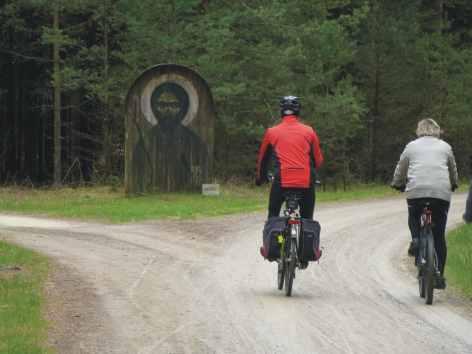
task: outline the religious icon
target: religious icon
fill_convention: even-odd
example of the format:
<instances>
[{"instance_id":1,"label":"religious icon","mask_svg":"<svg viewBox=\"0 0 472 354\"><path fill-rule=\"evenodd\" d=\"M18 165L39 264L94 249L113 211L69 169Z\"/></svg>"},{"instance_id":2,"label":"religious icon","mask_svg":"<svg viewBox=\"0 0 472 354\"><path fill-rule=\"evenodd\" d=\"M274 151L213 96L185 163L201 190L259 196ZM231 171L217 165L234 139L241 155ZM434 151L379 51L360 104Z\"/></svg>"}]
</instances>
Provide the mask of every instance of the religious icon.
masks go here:
<instances>
[{"instance_id":1,"label":"religious icon","mask_svg":"<svg viewBox=\"0 0 472 354\"><path fill-rule=\"evenodd\" d=\"M132 161L132 179L135 185L132 189L138 192L143 192L150 189L169 191L200 188L201 184L206 182L209 176L211 148L202 138L202 128L198 129L203 124L193 124L195 119L203 119L208 116L200 114L200 98L193 82L183 75L173 74L153 77L143 84L140 97L141 111L147 124L141 124L139 120L135 123L139 138L133 148Z\"/></svg>"}]
</instances>

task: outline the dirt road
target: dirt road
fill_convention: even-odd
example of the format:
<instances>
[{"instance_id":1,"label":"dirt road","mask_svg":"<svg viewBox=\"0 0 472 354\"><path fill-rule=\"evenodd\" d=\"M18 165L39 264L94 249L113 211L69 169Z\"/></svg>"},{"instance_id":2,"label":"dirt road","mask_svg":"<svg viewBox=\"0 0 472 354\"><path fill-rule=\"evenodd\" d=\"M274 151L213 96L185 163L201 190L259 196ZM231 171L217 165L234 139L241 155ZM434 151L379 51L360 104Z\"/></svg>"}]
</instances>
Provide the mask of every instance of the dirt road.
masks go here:
<instances>
[{"instance_id":1,"label":"dirt road","mask_svg":"<svg viewBox=\"0 0 472 354\"><path fill-rule=\"evenodd\" d=\"M408 241L406 222L406 204L402 198L369 202L319 206L316 213L322 225L322 243L325 249L321 264L311 264L307 270L298 273L294 284L293 297L287 298L276 289L275 265L262 260L258 252L264 215L258 214L182 222L171 221L122 225L108 225L0 215L0 233L3 237L47 254L55 260L60 268L53 277L52 298L57 305L51 316L68 328L55 328L54 337L60 353L177 353L412 353L472 353L472 318L462 302L446 291L438 295L433 306L426 306L417 295L417 285L405 255ZM465 199L464 195L456 195L450 212L449 227L459 222Z\"/></svg>"}]
</instances>

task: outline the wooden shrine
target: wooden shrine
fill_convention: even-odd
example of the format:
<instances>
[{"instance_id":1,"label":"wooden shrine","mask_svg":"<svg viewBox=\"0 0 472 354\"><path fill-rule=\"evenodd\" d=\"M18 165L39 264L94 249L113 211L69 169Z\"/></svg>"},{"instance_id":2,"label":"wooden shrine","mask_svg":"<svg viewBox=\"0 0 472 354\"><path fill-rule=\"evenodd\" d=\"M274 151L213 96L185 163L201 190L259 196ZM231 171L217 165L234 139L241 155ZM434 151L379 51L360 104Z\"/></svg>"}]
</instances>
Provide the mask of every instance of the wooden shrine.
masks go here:
<instances>
[{"instance_id":1,"label":"wooden shrine","mask_svg":"<svg viewBox=\"0 0 472 354\"><path fill-rule=\"evenodd\" d=\"M138 194L159 191L167 192L200 189L202 184L212 182L215 112L211 92L208 85L202 77L194 71L181 65L165 64L150 68L137 78L127 95L126 104L125 169L125 186L127 194Z\"/></svg>"}]
</instances>

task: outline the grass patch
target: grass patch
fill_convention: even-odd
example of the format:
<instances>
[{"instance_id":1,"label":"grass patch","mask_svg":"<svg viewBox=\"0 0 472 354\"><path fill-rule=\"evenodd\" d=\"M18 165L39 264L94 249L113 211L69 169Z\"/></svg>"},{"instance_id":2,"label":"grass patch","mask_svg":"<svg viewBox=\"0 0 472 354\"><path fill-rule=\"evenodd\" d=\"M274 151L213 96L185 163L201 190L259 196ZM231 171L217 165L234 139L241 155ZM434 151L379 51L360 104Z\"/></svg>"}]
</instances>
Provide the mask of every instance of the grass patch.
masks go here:
<instances>
[{"instance_id":1,"label":"grass patch","mask_svg":"<svg viewBox=\"0 0 472 354\"><path fill-rule=\"evenodd\" d=\"M472 300L472 225L465 225L449 233L448 238L448 255L446 267L446 275L451 285L461 290Z\"/></svg>"},{"instance_id":2,"label":"grass patch","mask_svg":"<svg viewBox=\"0 0 472 354\"><path fill-rule=\"evenodd\" d=\"M47 274L48 264L46 258L35 253L6 243L0 240L0 353L17 354L45 354L51 352L45 349L47 333L47 324L42 315L43 296L42 291L43 282Z\"/></svg>"},{"instance_id":3,"label":"grass patch","mask_svg":"<svg viewBox=\"0 0 472 354\"><path fill-rule=\"evenodd\" d=\"M104 220L114 222L124 222L163 218L192 218L202 216L212 216L260 210L264 207L265 201L257 195L252 195L241 190L224 191L220 197L206 197L199 194L183 193L156 194L152 195L132 197L126 197L122 191L112 191L109 187L74 188L67 188L56 190L25 190L13 188L6 188L0 189L0 211L45 215L49 216Z\"/></svg>"},{"instance_id":4,"label":"grass patch","mask_svg":"<svg viewBox=\"0 0 472 354\"><path fill-rule=\"evenodd\" d=\"M324 190L317 191L317 202L324 202L347 201L359 200L368 199L374 199L397 196L400 196L400 193L385 185L376 185L378 184L367 185L358 185L352 186L345 191L341 189L336 191L330 190L322 191Z\"/></svg>"},{"instance_id":5,"label":"grass patch","mask_svg":"<svg viewBox=\"0 0 472 354\"><path fill-rule=\"evenodd\" d=\"M0 211L51 216L101 220L115 222L125 222L164 218L193 218L203 216L215 216L246 212L260 211L267 208L269 190L268 186L260 188L249 186L222 185L222 194L218 197L206 197L199 194L185 193L158 194L135 197L126 197L122 191L106 187L47 189L0 188ZM317 190L317 202L344 201L373 198L397 195L397 193L386 186L378 185L362 185L353 187L346 191Z\"/></svg>"}]
</instances>

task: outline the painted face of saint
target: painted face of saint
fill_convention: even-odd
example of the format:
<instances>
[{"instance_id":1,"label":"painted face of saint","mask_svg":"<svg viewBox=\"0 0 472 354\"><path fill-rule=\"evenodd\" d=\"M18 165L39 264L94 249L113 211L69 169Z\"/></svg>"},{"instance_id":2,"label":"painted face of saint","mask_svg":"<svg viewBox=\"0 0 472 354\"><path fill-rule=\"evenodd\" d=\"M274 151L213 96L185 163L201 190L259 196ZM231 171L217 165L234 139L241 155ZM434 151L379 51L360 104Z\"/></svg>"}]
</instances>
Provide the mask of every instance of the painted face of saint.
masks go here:
<instances>
[{"instance_id":1,"label":"painted face of saint","mask_svg":"<svg viewBox=\"0 0 472 354\"><path fill-rule=\"evenodd\" d=\"M189 108L189 98L187 92L179 85L171 82L167 82L157 87L152 94L151 99L151 106L154 114L158 121L161 128L165 130L174 128L180 124L187 113Z\"/></svg>"}]
</instances>

